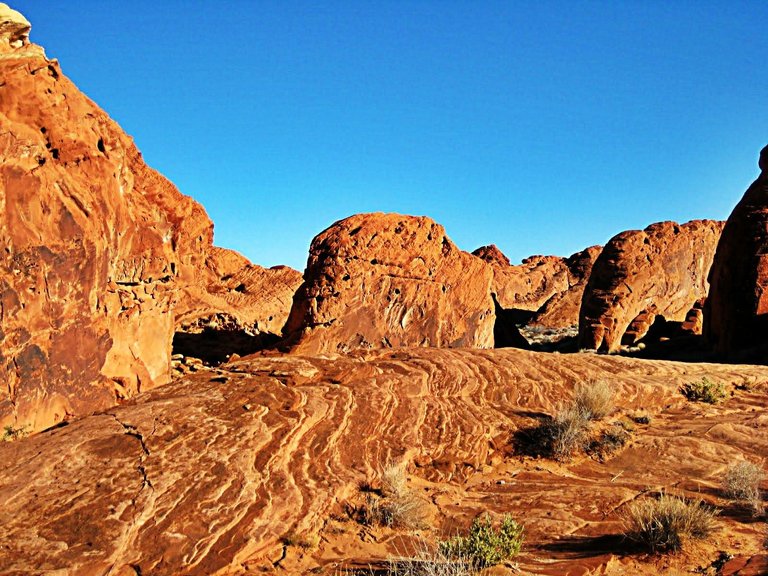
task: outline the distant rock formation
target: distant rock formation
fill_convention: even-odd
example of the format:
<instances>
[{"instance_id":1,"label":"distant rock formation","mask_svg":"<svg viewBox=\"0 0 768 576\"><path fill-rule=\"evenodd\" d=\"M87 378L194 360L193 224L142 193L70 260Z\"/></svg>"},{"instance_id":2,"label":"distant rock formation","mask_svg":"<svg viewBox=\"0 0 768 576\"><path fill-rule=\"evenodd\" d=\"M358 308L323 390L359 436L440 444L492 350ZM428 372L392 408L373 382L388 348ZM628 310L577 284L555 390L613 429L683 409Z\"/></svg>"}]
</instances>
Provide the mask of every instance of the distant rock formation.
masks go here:
<instances>
[{"instance_id":1,"label":"distant rock formation","mask_svg":"<svg viewBox=\"0 0 768 576\"><path fill-rule=\"evenodd\" d=\"M681 225L671 222L652 224L642 231L628 231L620 233L609 241L595 262L583 296L579 322L579 348L611 352L618 351L622 344L631 345L643 337L653 323L656 316L661 315L667 320L684 322L695 302L707 296L708 288L707 276L723 226L722 222L707 220L697 220Z\"/></svg>"},{"instance_id":2,"label":"distant rock formation","mask_svg":"<svg viewBox=\"0 0 768 576\"><path fill-rule=\"evenodd\" d=\"M578 315L582 294L594 262L601 250L599 246L590 247L567 258L555 256L530 256L519 265L511 265L509 260L494 244L476 249L472 254L491 264L494 274L492 291L495 295L499 306L506 311L528 311L533 314L512 314L519 322L550 328L562 328L574 326L578 323Z\"/></svg>"},{"instance_id":3,"label":"distant rock formation","mask_svg":"<svg viewBox=\"0 0 768 576\"><path fill-rule=\"evenodd\" d=\"M705 307L704 320L704 333L717 352L726 356L746 355L753 359L756 352L764 362L768 341L768 145L761 152L759 162L761 173L748 189L729 217L722 234L710 273L711 291Z\"/></svg>"},{"instance_id":4,"label":"distant rock formation","mask_svg":"<svg viewBox=\"0 0 768 576\"><path fill-rule=\"evenodd\" d=\"M484 262L457 248L447 236L443 227L426 217L376 213L356 215L335 223L313 240L304 277L306 281L298 291L284 332L295 345L295 350L304 353L344 352L358 348L421 346L493 348L494 306L491 296L492 271Z\"/></svg>"},{"instance_id":5,"label":"distant rock formation","mask_svg":"<svg viewBox=\"0 0 768 576\"><path fill-rule=\"evenodd\" d=\"M0 424L38 430L70 416L108 407L139 392L168 382L174 322L173 310L183 287L198 285L199 275L218 256L212 248L213 226L203 207L180 193L170 182L146 165L130 137L63 75L57 61L47 59L42 48L28 42L29 24L21 15L0 4L0 286L0 381ZM282 321L276 317L269 328Z\"/></svg>"}]
</instances>

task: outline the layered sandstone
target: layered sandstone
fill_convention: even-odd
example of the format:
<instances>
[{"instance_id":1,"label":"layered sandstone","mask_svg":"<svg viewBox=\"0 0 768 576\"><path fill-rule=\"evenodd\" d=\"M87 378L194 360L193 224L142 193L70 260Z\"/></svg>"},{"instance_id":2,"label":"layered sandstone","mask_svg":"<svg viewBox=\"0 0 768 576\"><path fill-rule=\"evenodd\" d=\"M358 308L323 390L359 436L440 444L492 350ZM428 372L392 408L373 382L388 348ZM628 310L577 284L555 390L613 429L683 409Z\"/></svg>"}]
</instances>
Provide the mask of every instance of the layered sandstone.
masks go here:
<instances>
[{"instance_id":1,"label":"layered sandstone","mask_svg":"<svg viewBox=\"0 0 768 576\"><path fill-rule=\"evenodd\" d=\"M510 513L525 525L525 547L515 562L521 574L686 575L710 564L724 550L756 565L763 550L764 525L720 496L720 478L727 465L743 457L758 461L768 455L768 437L754 431L766 425L764 371L761 367L645 361L611 356L540 354L516 350L421 349L371 351L329 359L296 357L244 359L215 372L200 372L141 396L127 404L27 439L0 445L0 573L11 576L47 573L176 576L242 575L247 573L336 574L354 566L376 566L390 555L410 554L414 533L393 527L361 526L350 517L350 506L364 496L358 487L378 481L377 471L391 460L406 465L408 482L427 502L430 524L419 534L431 542L464 531L478 513ZM629 445L604 462L581 455L566 464L528 456L519 442L571 395L575 384L593 379L606 380L616 392L616 412L609 417L624 422L638 409L653 420L651 425L635 424ZM684 495L724 509L714 539L672 556L639 554L621 534L626 503L661 491ZM692 405L677 391L682 383L703 378L727 384L735 393L723 406ZM750 393L733 389L732 382L758 381Z\"/></svg>"},{"instance_id":2,"label":"layered sandstone","mask_svg":"<svg viewBox=\"0 0 768 576\"><path fill-rule=\"evenodd\" d=\"M595 262L583 296L579 319L579 344L581 348L610 352L618 351L622 344L631 345L644 336L659 314L666 320L683 322L696 301L707 296L709 285L707 277L723 225L722 221L696 220L681 225L671 222L654 223L641 231L636 230L623 232L611 239Z\"/></svg>"},{"instance_id":3,"label":"layered sandstone","mask_svg":"<svg viewBox=\"0 0 768 576\"><path fill-rule=\"evenodd\" d=\"M4 6L0 11L0 230L1 341L0 378L4 384L0 393L0 424L39 429L71 415L102 408L168 380L176 285L194 280L212 242L213 226L202 207L181 193L167 180L146 165L131 139L112 120L65 77L56 61L47 59L42 49L27 42L29 24Z\"/></svg>"},{"instance_id":4,"label":"layered sandstone","mask_svg":"<svg viewBox=\"0 0 768 576\"><path fill-rule=\"evenodd\" d=\"M534 312L534 315L520 315L520 320L538 326L550 328L566 328L577 324L581 298L593 264L601 250L599 246L590 247L567 258L555 256L531 256L523 260L520 265L511 265L509 260L494 244L476 249L472 254L491 264L494 276L492 289L501 309Z\"/></svg>"},{"instance_id":5,"label":"layered sandstone","mask_svg":"<svg viewBox=\"0 0 768 576\"><path fill-rule=\"evenodd\" d=\"M208 253L204 266L193 283L183 285L175 310L175 321L177 330L194 332L206 329L229 331L234 330L244 331L255 335L264 334L279 335L287 320L292 304L294 294L302 282L302 274L286 265L267 268L254 264L238 253L228 249L213 247Z\"/></svg>"},{"instance_id":6,"label":"layered sandstone","mask_svg":"<svg viewBox=\"0 0 768 576\"><path fill-rule=\"evenodd\" d=\"M312 242L303 284L298 291L284 332L295 345L295 350L307 353L343 352L358 348L420 346L493 348L494 305L491 296L492 271L484 262L457 248L447 236L443 227L426 217L376 213L356 215L337 222L316 237Z\"/></svg>"},{"instance_id":7,"label":"layered sandstone","mask_svg":"<svg viewBox=\"0 0 768 576\"><path fill-rule=\"evenodd\" d=\"M768 338L768 145L761 152L759 162L761 173L748 189L727 220L713 263L710 276L711 288L704 315L704 331L718 353L728 356L743 354L756 354L764 361Z\"/></svg>"}]
</instances>

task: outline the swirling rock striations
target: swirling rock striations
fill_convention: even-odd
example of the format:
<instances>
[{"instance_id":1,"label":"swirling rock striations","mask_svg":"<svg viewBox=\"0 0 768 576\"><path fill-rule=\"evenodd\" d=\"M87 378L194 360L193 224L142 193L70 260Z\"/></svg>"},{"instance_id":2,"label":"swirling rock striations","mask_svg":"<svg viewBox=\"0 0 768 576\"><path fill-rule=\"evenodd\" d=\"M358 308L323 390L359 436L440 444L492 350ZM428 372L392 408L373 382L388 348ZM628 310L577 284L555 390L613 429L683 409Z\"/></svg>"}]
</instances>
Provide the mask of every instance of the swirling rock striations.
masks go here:
<instances>
[{"instance_id":1,"label":"swirling rock striations","mask_svg":"<svg viewBox=\"0 0 768 576\"><path fill-rule=\"evenodd\" d=\"M704 314L704 332L716 351L727 356L757 354L764 361L768 336L768 145L761 151L759 163L761 173L748 189L727 220L719 243L710 274L711 287Z\"/></svg>"},{"instance_id":2,"label":"swirling rock striations","mask_svg":"<svg viewBox=\"0 0 768 576\"><path fill-rule=\"evenodd\" d=\"M763 535L759 523L750 528L733 515L723 515L715 543L703 543L695 555L677 554L663 570L653 558L629 553L620 545L622 505L649 490L670 490L715 500L721 471L737 457L761 458L768 452L768 438L753 432L767 421L763 407L764 387L732 397L726 407L692 408L677 390L681 383L706 377L726 384L760 376L761 367L655 362L609 356L540 354L517 350L456 350L415 348L371 351L328 359L295 356L245 359L213 372L200 372L142 395L126 404L21 441L0 444L0 573L8 576L48 573L174 576L225 575L279 571L290 574L337 573L339 561L367 563L400 552L410 536L402 531L356 525L345 512L364 482L374 481L381 466L392 460L407 464L409 482L428 499L432 520L423 535L432 539L464 529L479 512L511 513L526 524L526 547L518 560L524 573L557 575L578 572L617 574L686 574L719 550L738 548L743 555L762 551ZM519 455L513 440L537 425L571 394L575 383L604 378L616 390L617 419L639 408L652 417L652 426L636 425L629 448L604 463L582 456L567 464ZM307 550L281 542L288 533L315 538L318 547Z\"/></svg>"},{"instance_id":3,"label":"swirling rock striations","mask_svg":"<svg viewBox=\"0 0 768 576\"><path fill-rule=\"evenodd\" d=\"M624 344L632 344L643 337L652 324L656 314L668 320L683 322L696 301L706 296L708 291L707 277L724 222L708 220L695 220L682 225L671 222L652 224L644 230L622 232L610 240L595 262L583 296L579 320L579 347L614 353Z\"/></svg>"},{"instance_id":4,"label":"swirling rock striations","mask_svg":"<svg viewBox=\"0 0 768 576\"><path fill-rule=\"evenodd\" d=\"M337 222L316 237L312 242L303 284L298 291L284 332L296 350L305 353L348 351L357 348L420 346L493 348L494 305L491 296L492 271L484 262L457 248L447 236L443 227L426 217L376 213L356 215Z\"/></svg>"}]
</instances>

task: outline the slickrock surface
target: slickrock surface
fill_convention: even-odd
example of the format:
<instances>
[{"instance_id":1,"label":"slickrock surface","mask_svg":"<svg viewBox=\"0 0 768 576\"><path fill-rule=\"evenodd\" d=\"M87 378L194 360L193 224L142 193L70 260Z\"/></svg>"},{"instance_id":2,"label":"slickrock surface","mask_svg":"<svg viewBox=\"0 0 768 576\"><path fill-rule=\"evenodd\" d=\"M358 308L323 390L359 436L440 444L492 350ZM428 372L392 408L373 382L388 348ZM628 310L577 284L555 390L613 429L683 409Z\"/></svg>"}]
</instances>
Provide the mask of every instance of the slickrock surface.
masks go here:
<instances>
[{"instance_id":1,"label":"slickrock surface","mask_svg":"<svg viewBox=\"0 0 768 576\"><path fill-rule=\"evenodd\" d=\"M760 175L748 189L727 220L714 260L710 276L711 289L704 316L704 328L706 336L713 344L717 352L727 356L756 354L764 362L768 338L768 145L761 152L759 161Z\"/></svg>"},{"instance_id":2,"label":"slickrock surface","mask_svg":"<svg viewBox=\"0 0 768 576\"><path fill-rule=\"evenodd\" d=\"M526 541L517 572L502 569L502 574L687 574L716 560L721 550L738 556L731 566L759 566L765 525L721 496L718 486L725 466L743 456L757 460L768 455L768 436L754 433L768 425L763 402L768 389L762 367L675 363L583 354L556 355L514 350L412 349L363 351L348 357L251 357L145 393L124 405L27 439L0 444L0 571L3 575L74 574L231 575L248 573L335 574L340 566L364 566L408 549L413 537L401 529L360 526L347 516L345 504L360 498L359 484L376 480L376 471L390 459L408 463L409 483L427 500L431 519L420 535L430 541L463 531L477 512L511 513L526 525ZM570 395L574 385L590 378L605 378L617 392L616 421L641 408L650 416L650 424L635 424L629 445L603 462L583 455L566 464L532 457L515 442ZM641 495L661 490L701 498L722 508L718 531L705 543L691 545L681 554L654 557L637 550L620 537L622 506ZM677 391L680 384L705 377L725 383L733 395L718 407L690 403ZM311 544L309 550L280 542L289 533ZM751 382L749 392L733 386Z\"/></svg>"},{"instance_id":3,"label":"slickrock surface","mask_svg":"<svg viewBox=\"0 0 768 576\"><path fill-rule=\"evenodd\" d=\"M344 352L352 349L410 346L493 348L494 305L491 296L491 269L484 262L457 248L447 236L443 227L426 217L376 213L356 215L337 222L316 237L312 242L303 284L298 291L284 332L296 345L293 350L304 353Z\"/></svg>"},{"instance_id":4,"label":"slickrock surface","mask_svg":"<svg viewBox=\"0 0 768 576\"><path fill-rule=\"evenodd\" d=\"M205 264L205 269L194 279L194 283L182 286L179 300L174 309L177 329L188 331L198 331L205 328L217 330L242 330L257 335L262 333L280 335L291 308L294 294L302 282L302 273L286 266L279 266L268 269L254 264L240 254L231 250L215 247L209 251Z\"/></svg>"},{"instance_id":5,"label":"slickrock surface","mask_svg":"<svg viewBox=\"0 0 768 576\"><path fill-rule=\"evenodd\" d=\"M500 306L505 309L526 310L536 312L528 324L550 328L565 328L577 325L582 295L593 264L602 249L598 246L590 247L567 258L555 256L532 256L526 259L519 265L511 265L509 260L494 244L476 249L472 254L491 264L494 274L492 289Z\"/></svg>"},{"instance_id":6,"label":"slickrock surface","mask_svg":"<svg viewBox=\"0 0 768 576\"><path fill-rule=\"evenodd\" d=\"M652 224L644 230L622 232L610 240L595 262L583 297L579 320L579 348L611 352L619 350L622 344L632 344L641 338L651 326L656 315L662 315L666 320L683 321L695 302L707 295L709 286L707 277L723 226L722 222L707 220L695 220L682 225L671 222ZM632 323L633 332L627 332Z\"/></svg>"},{"instance_id":7,"label":"slickrock surface","mask_svg":"<svg viewBox=\"0 0 768 576\"><path fill-rule=\"evenodd\" d=\"M56 60L47 60L41 48L27 42L28 23L4 5L0 7L0 287L0 342L3 350L0 359L0 424L39 430L72 415L111 405L117 400L168 381L173 320L171 312L176 284L190 281L204 264L206 250L212 243L213 226L202 207L145 164L130 137L63 75Z\"/></svg>"}]
</instances>

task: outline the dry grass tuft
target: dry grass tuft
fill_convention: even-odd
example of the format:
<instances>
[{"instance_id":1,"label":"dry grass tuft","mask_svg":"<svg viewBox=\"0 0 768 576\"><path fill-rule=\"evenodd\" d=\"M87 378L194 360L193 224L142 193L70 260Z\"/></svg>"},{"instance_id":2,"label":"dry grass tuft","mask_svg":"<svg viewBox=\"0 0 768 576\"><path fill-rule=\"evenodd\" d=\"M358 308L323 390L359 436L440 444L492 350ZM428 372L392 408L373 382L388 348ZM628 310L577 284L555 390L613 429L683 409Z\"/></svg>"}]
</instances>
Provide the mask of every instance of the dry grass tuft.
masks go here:
<instances>
[{"instance_id":1,"label":"dry grass tuft","mask_svg":"<svg viewBox=\"0 0 768 576\"><path fill-rule=\"evenodd\" d=\"M645 545L653 552L665 552L679 550L688 539L704 539L715 529L715 518L720 512L700 501L689 502L679 497L663 494L657 499L644 499L631 503L624 519L626 536L630 539Z\"/></svg>"},{"instance_id":2,"label":"dry grass tuft","mask_svg":"<svg viewBox=\"0 0 768 576\"><path fill-rule=\"evenodd\" d=\"M546 424L546 435L552 457L561 461L570 458L575 452L584 448L588 438L589 430L589 414L581 408L574 405L570 405L561 409L551 421Z\"/></svg>"},{"instance_id":3,"label":"dry grass tuft","mask_svg":"<svg viewBox=\"0 0 768 576\"><path fill-rule=\"evenodd\" d=\"M574 397L573 402L575 407L585 412L590 420L600 420L609 415L614 409L614 391L609 384L601 380L597 380L577 384L574 391Z\"/></svg>"},{"instance_id":4,"label":"dry grass tuft","mask_svg":"<svg viewBox=\"0 0 768 576\"><path fill-rule=\"evenodd\" d=\"M766 476L761 466L754 463L743 460L728 467L722 479L722 486L726 496L735 500L746 503L752 507L756 514L761 514L763 510L760 488L760 484Z\"/></svg>"},{"instance_id":5,"label":"dry grass tuft","mask_svg":"<svg viewBox=\"0 0 768 576\"><path fill-rule=\"evenodd\" d=\"M381 490L372 490L369 485L365 495L365 503L352 511L352 516L361 523L367 525L377 524L408 529L418 529L426 527L429 516L429 510L427 502L421 497L419 493L408 486L404 465L389 463L379 472L381 486Z\"/></svg>"}]
</instances>

